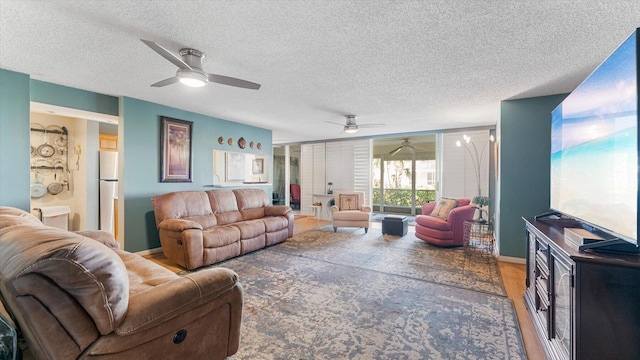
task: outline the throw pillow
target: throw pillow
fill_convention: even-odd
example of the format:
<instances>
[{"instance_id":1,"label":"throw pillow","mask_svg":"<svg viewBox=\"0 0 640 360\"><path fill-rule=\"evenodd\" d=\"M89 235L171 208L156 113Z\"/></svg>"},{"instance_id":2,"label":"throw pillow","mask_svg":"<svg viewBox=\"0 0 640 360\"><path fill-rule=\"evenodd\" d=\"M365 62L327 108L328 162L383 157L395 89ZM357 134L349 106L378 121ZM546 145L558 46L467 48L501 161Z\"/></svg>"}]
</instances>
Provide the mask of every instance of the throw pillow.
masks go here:
<instances>
[{"instance_id":1,"label":"throw pillow","mask_svg":"<svg viewBox=\"0 0 640 360\"><path fill-rule=\"evenodd\" d=\"M339 205L340 210L359 210L359 199L357 194L340 194Z\"/></svg>"},{"instance_id":2,"label":"throw pillow","mask_svg":"<svg viewBox=\"0 0 640 360\"><path fill-rule=\"evenodd\" d=\"M440 218L444 220L447 220L449 212L456 207L457 207L458 203L457 199L442 198L438 200L438 201L436 206L430 215L436 217Z\"/></svg>"}]
</instances>

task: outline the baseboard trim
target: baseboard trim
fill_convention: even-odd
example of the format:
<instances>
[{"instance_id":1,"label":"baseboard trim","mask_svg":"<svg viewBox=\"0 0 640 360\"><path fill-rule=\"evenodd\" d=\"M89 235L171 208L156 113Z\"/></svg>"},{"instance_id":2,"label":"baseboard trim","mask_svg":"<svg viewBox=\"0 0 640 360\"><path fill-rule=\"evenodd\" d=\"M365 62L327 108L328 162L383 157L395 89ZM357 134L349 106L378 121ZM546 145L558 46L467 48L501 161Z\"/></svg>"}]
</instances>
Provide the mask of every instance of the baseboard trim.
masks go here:
<instances>
[{"instance_id":1,"label":"baseboard trim","mask_svg":"<svg viewBox=\"0 0 640 360\"><path fill-rule=\"evenodd\" d=\"M511 263L522 264L526 264L526 259L524 258L513 257L505 256L498 256L497 260L499 261Z\"/></svg>"},{"instance_id":2,"label":"baseboard trim","mask_svg":"<svg viewBox=\"0 0 640 360\"><path fill-rule=\"evenodd\" d=\"M152 249L151 249L135 252L135 254L142 256L152 255L153 254L158 253L162 251L162 248L160 247Z\"/></svg>"}]
</instances>

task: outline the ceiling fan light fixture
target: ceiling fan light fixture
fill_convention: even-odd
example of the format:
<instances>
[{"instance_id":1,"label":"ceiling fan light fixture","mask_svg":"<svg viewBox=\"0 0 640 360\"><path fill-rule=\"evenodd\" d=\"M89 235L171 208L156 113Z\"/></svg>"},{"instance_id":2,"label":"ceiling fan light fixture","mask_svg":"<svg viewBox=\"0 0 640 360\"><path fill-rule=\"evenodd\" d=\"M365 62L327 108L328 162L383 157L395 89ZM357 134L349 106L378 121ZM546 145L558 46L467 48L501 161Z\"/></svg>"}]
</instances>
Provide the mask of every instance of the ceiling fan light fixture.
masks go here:
<instances>
[{"instance_id":1,"label":"ceiling fan light fixture","mask_svg":"<svg viewBox=\"0 0 640 360\"><path fill-rule=\"evenodd\" d=\"M192 87L201 87L205 86L208 82L208 78L205 73L194 70L183 69L179 69L176 74L177 79L178 78L179 82L185 85Z\"/></svg>"},{"instance_id":2,"label":"ceiling fan light fixture","mask_svg":"<svg viewBox=\"0 0 640 360\"><path fill-rule=\"evenodd\" d=\"M345 125L344 128L344 132L350 134L358 132L359 129L357 125Z\"/></svg>"}]
</instances>

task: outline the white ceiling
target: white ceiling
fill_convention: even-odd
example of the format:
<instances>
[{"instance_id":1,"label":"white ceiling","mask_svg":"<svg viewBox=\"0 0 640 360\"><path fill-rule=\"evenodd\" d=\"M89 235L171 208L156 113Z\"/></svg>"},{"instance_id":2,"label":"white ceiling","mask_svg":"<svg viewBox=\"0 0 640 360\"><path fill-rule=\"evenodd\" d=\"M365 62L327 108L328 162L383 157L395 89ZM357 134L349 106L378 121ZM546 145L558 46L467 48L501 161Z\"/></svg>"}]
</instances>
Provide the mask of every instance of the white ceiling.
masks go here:
<instances>
[{"instance_id":1,"label":"white ceiling","mask_svg":"<svg viewBox=\"0 0 640 360\"><path fill-rule=\"evenodd\" d=\"M499 116L501 100L570 92L640 25L640 3L636 0L592 0L484 1L462 0L415 1L337 1L268 1L201 1L123 0L75 1L0 0L0 68L26 73L40 80L116 96L126 96L273 130L273 143L283 143L495 125ZM143 44L140 39L152 40L175 52L186 46L205 52L204 69L209 72L231 76L263 84L259 91L247 90L216 84L196 89L177 84L155 89L148 85L174 75L176 67ZM363 129L352 135L341 133L341 127L325 121L343 122L346 114L357 114L358 124L387 123L385 127Z\"/></svg>"}]
</instances>

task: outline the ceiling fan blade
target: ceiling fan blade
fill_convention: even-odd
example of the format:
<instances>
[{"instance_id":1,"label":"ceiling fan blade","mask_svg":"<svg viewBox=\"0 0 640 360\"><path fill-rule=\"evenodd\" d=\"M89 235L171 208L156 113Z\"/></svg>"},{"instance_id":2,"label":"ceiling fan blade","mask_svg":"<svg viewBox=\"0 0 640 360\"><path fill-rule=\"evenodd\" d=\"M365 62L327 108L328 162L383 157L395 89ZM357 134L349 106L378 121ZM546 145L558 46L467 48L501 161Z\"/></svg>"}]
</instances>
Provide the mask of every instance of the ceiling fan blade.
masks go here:
<instances>
[{"instance_id":1,"label":"ceiling fan blade","mask_svg":"<svg viewBox=\"0 0 640 360\"><path fill-rule=\"evenodd\" d=\"M399 147L389 152L390 155L393 156L395 155L402 150L403 146L399 146Z\"/></svg>"},{"instance_id":2,"label":"ceiling fan blade","mask_svg":"<svg viewBox=\"0 0 640 360\"><path fill-rule=\"evenodd\" d=\"M256 83L236 78L215 74L208 74L208 81L226 85L255 90L260 89L261 85Z\"/></svg>"},{"instance_id":3,"label":"ceiling fan blade","mask_svg":"<svg viewBox=\"0 0 640 360\"><path fill-rule=\"evenodd\" d=\"M178 82L180 80L176 77L172 77L164 80L162 80L151 85L153 87L161 87L173 84Z\"/></svg>"},{"instance_id":4,"label":"ceiling fan blade","mask_svg":"<svg viewBox=\"0 0 640 360\"><path fill-rule=\"evenodd\" d=\"M375 124L359 124L358 126L362 128L370 128L377 127L386 126L386 124L377 123Z\"/></svg>"},{"instance_id":5,"label":"ceiling fan blade","mask_svg":"<svg viewBox=\"0 0 640 360\"><path fill-rule=\"evenodd\" d=\"M174 54L160 45L154 42L142 39L140 40L160 55L178 67L184 69L193 70L192 67L182 60L182 58Z\"/></svg>"},{"instance_id":6,"label":"ceiling fan blade","mask_svg":"<svg viewBox=\"0 0 640 360\"><path fill-rule=\"evenodd\" d=\"M346 125L343 123L339 123L330 121L326 121L324 122L336 125L342 126Z\"/></svg>"}]
</instances>

